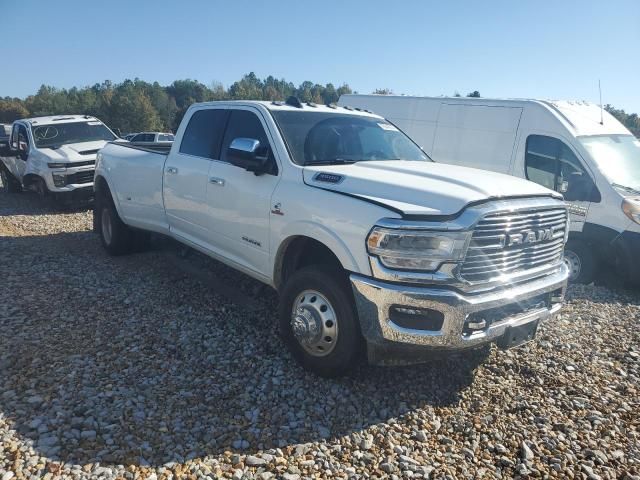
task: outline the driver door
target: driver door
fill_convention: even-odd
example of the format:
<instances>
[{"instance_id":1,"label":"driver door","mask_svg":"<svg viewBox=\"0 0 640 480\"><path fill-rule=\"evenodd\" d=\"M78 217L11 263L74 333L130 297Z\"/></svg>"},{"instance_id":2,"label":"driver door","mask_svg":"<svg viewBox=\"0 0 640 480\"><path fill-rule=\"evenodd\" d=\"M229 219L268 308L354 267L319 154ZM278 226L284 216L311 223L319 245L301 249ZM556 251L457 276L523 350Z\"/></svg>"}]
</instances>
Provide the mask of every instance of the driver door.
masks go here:
<instances>
[{"instance_id":1,"label":"driver door","mask_svg":"<svg viewBox=\"0 0 640 480\"><path fill-rule=\"evenodd\" d=\"M24 150L23 153L17 153L5 159L5 164L13 176L22 182L26 168L26 162L28 158L28 154L30 147L30 143L28 133L26 127L21 124L14 124L10 140L10 144L11 148L17 150L21 144Z\"/></svg>"},{"instance_id":2,"label":"driver door","mask_svg":"<svg viewBox=\"0 0 640 480\"><path fill-rule=\"evenodd\" d=\"M563 194L565 201L569 207L571 225L570 231L582 231L591 203L600 201L600 195L590 174L584 167L572 149L563 141L553 137L542 135L529 135L526 142L525 161L525 173L527 179Z\"/></svg>"}]
</instances>

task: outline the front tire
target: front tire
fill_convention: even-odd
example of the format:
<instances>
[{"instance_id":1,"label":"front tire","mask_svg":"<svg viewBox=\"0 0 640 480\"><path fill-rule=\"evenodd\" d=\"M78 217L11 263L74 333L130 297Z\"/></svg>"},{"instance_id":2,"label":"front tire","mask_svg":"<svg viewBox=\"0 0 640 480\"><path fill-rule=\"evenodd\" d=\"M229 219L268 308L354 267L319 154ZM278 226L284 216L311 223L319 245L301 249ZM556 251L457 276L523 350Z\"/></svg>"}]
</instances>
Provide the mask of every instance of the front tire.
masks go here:
<instances>
[{"instance_id":1,"label":"front tire","mask_svg":"<svg viewBox=\"0 0 640 480\"><path fill-rule=\"evenodd\" d=\"M318 266L310 266L295 272L286 282L281 292L279 312L280 332L292 354L302 365L305 369L324 377L336 377L344 374L356 364L361 351L362 339L350 287L343 273Z\"/></svg>"},{"instance_id":2,"label":"front tire","mask_svg":"<svg viewBox=\"0 0 640 480\"><path fill-rule=\"evenodd\" d=\"M565 263L569 268L569 282L576 283L587 284L593 281L597 267L597 261L590 247L583 242L575 241L569 241L565 247L564 256Z\"/></svg>"},{"instance_id":3,"label":"front tire","mask_svg":"<svg viewBox=\"0 0 640 480\"><path fill-rule=\"evenodd\" d=\"M39 177L35 179L34 184L34 188L36 193L41 200L46 200L49 195L49 191L44 180Z\"/></svg>"}]
</instances>

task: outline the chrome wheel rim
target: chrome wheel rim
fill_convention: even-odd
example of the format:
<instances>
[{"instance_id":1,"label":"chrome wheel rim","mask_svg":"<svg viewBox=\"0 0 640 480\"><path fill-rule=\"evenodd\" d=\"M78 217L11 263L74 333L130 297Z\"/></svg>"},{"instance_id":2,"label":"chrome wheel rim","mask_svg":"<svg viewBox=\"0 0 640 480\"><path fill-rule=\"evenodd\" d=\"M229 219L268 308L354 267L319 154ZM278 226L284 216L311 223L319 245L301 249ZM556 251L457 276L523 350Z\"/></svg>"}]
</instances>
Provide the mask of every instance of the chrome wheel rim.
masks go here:
<instances>
[{"instance_id":1,"label":"chrome wheel rim","mask_svg":"<svg viewBox=\"0 0 640 480\"><path fill-rule=\"evenodd\" d=\"M581 269L581 261L578 255L574 252L569 250L565 250L564 255L564 262L569 270L569 280L575 280L580 275Z\"/></svg>"},{"instance_id":2,"label":"chrome wheel rim","mask_svg":"<svg viewBox=\"0 0 640 480\"><path fill-rule=\"evenodd\" d=\"M315 357L322 357L328 355L334 350L338 337L338 324L335 310L327 298L319 292L314 290L305 290L294 300L290 323L293 335L305 351Z\"/></svg>"},{"instance_id":3,"label":"chrome wheel rim","mask_svg":"<svg viewBox=\"0 0 640 480\"><path fill-rule=\"evenodd\" d=\"M110 245L112 240L112 228L110 212L107 208L103 208L101 215L101 225L102 235L104 240L107 245Z\"/></svg>"}]
</instances>

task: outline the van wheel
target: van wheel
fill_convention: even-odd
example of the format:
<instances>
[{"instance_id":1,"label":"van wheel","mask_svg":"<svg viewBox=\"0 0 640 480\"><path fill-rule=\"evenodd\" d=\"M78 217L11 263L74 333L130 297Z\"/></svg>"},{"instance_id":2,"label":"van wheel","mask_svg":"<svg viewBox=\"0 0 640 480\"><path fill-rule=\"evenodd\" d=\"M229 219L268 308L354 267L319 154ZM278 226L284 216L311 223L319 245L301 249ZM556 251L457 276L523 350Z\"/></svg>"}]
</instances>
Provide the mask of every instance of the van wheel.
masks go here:
<instances>
[{"instance_id":1,"label":"van wheel","mask_svg":"<svg viewBox=\"0 0 640 480\"><path fill-rule=\"evenodd\" d=\"M127 225L123 223L118 214L110 194L104 194L97 204L94 213L96 216L98 231L100 235L102 245L109 254L114 256L128 254L135 250L135 237L134 233Z\"/></svg>"},{"instance_id":2,"label":"van wheel","mask_svg":"<svg viewBox=\"0 0 640 480\"><path fill-rule=\"evenodd\" d=\"M569 269L569 281L573 283L578 283L587 284L593 281L597 264L596 260L590 248L584 243L577 241L569 241L565 247L564 256L564 261Z\"/></svg>"},{"instance_id":3,"label":"van wheel","mask_svg":"<svg viewBox=\"0 0 640 480\"><path fill-rule=\"evenodd\" d=\"M4 168L0 168L0 179L2 183L2 191L6 193L18 193L22 191L21 184L8 172Z\"/></svg>"},{"instance_id":4,"label":"van wheel","mask_svg":"<svg viewBox=\"0 0 640 480\"><path fill-rule=\"evenodd\" d=\"M295 358L308 370L325 377L341 376L354 366L360 354L362 342L358 321L350 288L343 273L318 266L310 266L297 271L288 279L281 292L279 319L281 335Z\"/></svg>"}]
</instances>

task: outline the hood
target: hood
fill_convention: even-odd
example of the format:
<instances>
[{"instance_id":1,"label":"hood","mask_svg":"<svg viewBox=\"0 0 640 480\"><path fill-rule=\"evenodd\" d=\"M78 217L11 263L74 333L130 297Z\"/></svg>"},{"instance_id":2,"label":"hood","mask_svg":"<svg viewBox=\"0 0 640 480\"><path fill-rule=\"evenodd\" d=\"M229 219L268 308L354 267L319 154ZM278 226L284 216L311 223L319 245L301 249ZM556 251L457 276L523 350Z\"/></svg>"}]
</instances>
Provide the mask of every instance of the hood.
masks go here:
<instances>
[{"instance_id":1,"label":"hood","mask_svg":"<svg viewBox=\"0 0 640 480\"><path fill-rule=\"evenodd\" d=\"M539 196L552 196L561 199L559 194L532 182L508 175L472 168L439 163L414 161L369 161L346 165L305 167L303 173L305 184L355 196L382 204L406 215L452 215L459 212L470 203L491 199L510 197Z\"/></svg>"},{"instance_id":2,"label":"hood","mask_svg":"<svg viewBox=\"0 0 640 480\"><path fill-rule=\"evenodd\" d=\"M76 162L96 159L97 151L105 146L107 142L103 140L99 140L97 141L85 142L61 145L59 148L39 148L40 153L46 155L50 160Z\"/></svg>"}]
</instances>

